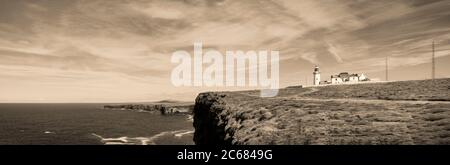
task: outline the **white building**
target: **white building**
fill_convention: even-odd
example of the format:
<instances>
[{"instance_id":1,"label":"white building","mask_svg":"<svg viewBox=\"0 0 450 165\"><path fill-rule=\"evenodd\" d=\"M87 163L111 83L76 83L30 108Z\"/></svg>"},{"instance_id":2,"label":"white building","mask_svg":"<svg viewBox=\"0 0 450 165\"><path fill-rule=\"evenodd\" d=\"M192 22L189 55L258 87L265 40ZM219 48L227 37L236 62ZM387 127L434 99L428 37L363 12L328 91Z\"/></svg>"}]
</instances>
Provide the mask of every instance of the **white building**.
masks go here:
<instances>
[{"instance_id":1,"label":"white building","mask_svg":"<svg viewBox=\"0 0 450 165\"><path fill-rule=\"evenodd\" d=\"M331 77L331 81L320 81L320 74L319 67L317 66L315 66L313 74L313 84L314 86L328 84L333 84L352 83L356 83L364 81L371 81L363 74L350 74L347 72L343 72L337 75L332 75Z\"/></svg>"},{"instance_id":2,"label":"white building","mask_svg":"<svg viewBox=\"0 0 450 165\"><path fill-rule=\"evenodd\" d=\"M358 76L359 80L360 81L368 81L369 79L363 74L359 74L359 78Z\"/></svg>"},{"instance_id":3,"label":"white building","mask_svg":"<svg viewBox=\"0 0 450 165\"><path fill-rule=\"evenodd\" d=\"M313 85L317 86L318 85L320 84L320 73L318 65L317 67L316 65L313 73L314 82L313 80Z\"/></svg>"},{"instance_id":4,"label":"white building","mask_svg":"<svg viewBox=\"0 0 450 165\"><path fill-rule=\"evenodd\" d=\"M331 78L331 84L351 83L357 83L361 81L368 81L369 79L363 74L350 74L347 72L343 72L337 75L332 75Z\"/></svg>"}]
</instances>

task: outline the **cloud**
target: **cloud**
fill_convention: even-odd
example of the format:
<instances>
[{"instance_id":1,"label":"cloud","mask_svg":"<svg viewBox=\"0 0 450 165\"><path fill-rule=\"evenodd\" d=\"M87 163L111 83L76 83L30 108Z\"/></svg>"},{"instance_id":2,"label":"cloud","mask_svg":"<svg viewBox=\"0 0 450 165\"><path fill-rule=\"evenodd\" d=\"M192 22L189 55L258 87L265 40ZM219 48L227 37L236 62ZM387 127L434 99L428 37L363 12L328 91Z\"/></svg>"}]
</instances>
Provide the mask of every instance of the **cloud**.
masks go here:
<instances>
[{"instance_id":1,"label":"cloud","mask_svg":"<svg viewBox=\"0 0 450 165\"><path fill-rule=\"evenodd\" d=\"M328 51L331 53L338 63L342 63L343 61L341 57L339 56L338 51L333 45L327 42L328 46Z\"/></svg>"},{"instance_id":2,"label":"cloud","mask_svg":"<svg viewBox=\"0 0 450 165\"><path fill-rule=\"evenodd\" d=\"M25 89L36 92L30 95L37 96L45 92L31 83L39 80L46 90L56 90L60 88L67 88L67 92L75 92L73 97L66 96L62 97L68 100L84 100L83 92L93 91L97 88L102 90L91 94L93 98L112 98L114 94L125 96L129 99L157 98L157 96L176 97L180 93L194 93L204 89L175 88L170 85L170 73L173 66L170 62L170 54L178 49L191 51L194 41L202 41L205 48L212 48L224 52L228 50L280 50L281 69L283 80L296 81L292 77L304 77L310 74L309 68L314 64L321 65L324 71L354 70L360 72L376 72L382 70L385 56L392 56L392 67L398 69L428 63L431 40L437 41L437 57L449 56L448 38L450 38L449 1L384 1L360 0L356 1L338 0L333 1L321 0L271 0L265 1L213 0L158 0L144 1L60 0L56 1L0 1L0 74L9 76L11 80L2 80L9 85L2 87L9 93L19 91L16 96L0 95L0 99L18 100L25 95ZM56 98L60 94L48 94L47 99ZM68 82L79 80L80 84ZM299 72L303 75L293 76ZM88 85L93 82L99 85Z\"/></svg>"},{"instance_id":3,"label":"cloud","mask_svg":"<svg viewBox=\"0 0 450 165\"><path fill-rule=\"evenodd\" d=\"M164 1L158 1L160 2L153 3L143 4L145 5L139 4L131 4L130 7L131 8L139 12L141 12L147 15L152 18L171 19L181 19L185 17L181 8L174 7L175 3L168 3L164 3Z\"/></svg>"}]
</instances>

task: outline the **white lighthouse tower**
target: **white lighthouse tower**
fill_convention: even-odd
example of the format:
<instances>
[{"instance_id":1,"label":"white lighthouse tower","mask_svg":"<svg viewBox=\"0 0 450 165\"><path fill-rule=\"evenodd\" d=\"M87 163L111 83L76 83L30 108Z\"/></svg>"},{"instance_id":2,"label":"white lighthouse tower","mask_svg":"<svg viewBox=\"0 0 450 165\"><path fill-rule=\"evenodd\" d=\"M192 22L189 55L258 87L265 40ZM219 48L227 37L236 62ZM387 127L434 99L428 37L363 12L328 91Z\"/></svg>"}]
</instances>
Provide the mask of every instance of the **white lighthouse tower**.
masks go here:
<instances>
[{"instance_id":1,"label":"white lighthouse tower","mask_svg":"<svg viewBox=\"0 0 450 165\"><path fill-rule=\"evenodd\" d=\"M317 86L318 84L319 86L320 80L320 73L319 68L316 64L313 74L313 79L314 77L313 85Z\"/></svg>"}]
</instances>

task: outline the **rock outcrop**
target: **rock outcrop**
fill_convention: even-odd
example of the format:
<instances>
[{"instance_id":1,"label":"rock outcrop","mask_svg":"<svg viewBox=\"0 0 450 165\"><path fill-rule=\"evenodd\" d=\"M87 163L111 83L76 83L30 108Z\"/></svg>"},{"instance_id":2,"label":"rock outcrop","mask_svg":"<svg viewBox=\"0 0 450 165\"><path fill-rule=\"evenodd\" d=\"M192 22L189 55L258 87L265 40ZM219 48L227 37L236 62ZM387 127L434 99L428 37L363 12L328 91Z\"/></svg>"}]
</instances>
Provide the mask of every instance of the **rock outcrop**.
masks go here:
<instances>
[{"instance_id":1,"label":"rock outcrop","mask_svg":"<svg viewBox=\"0 0 450 165\"><path fill-rule=\"evenodd\" d=\"M269 98L259 98L259 91L221 92L200 93L196 99L194 110L194 125L195 129L194 142L201 145L209 144L220 145L243 144L450 144L450 103L448 99L450 92L449 88L450 79L416 81L383 83L302 88L291 88L281 89L277 97ZM348 92L353 90L358 93Z\"/></svg>"},{"instance_id":2,"label":"rock outcrop","mask_svg":"<svg viewBox=\"0 0 450 165\"><path fill-rule=\"evenodd\" d=\"M158 112L163 115L167 115L186 114L192 114L193 108L194 105L190 104L121 104L119 105L104 105L103 108L106 109L127 110L147 111L148 112Z\"/></svg>"}]
</instances>

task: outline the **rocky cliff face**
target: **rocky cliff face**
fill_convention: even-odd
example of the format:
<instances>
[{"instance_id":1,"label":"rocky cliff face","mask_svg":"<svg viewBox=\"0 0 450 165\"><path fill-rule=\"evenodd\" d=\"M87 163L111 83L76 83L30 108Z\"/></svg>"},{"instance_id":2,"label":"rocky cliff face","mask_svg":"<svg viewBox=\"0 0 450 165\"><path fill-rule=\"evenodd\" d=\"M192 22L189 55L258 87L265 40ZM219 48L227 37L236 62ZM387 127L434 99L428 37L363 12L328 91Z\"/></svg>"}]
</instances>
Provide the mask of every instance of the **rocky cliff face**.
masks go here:
<instances>
[{"instance_id":1,"label":"rocky cliff face","mask_svg":"<svg viewBox=\"0 0 450 165\"><path fill-rule=\"evenodd\" d=\"M194 125L195 129L194 140L195 144L217 144L221 145L238 144L450 144L450 103L448 99L450 92L450 79L441 79L433 81L392 82L386 85L378 84L365 84L307 88L290 88L282 89L277 97L271 98L258 98L259 91L225 92L200 93L196 99L194 110ZM358 93L345 93L345 97L341 97L343 91L351 91L354 87ZM370 92L370 96L364 95ZM416 91L427 91L425 93Z\"/></svg>"},{"instance_id":2,"label":"rocky cliff face","mask_svg":"<svg viewBox=\"0 0 450 165\"><path fill-rule=\"evenodd\" d=\"M227 108L225 102L220 100L227 95L223 94L213 93L201 93L196 99L196 103L194 107L194 122L193 124L196 130L195 132L194 141L197 144L217 144L224 145L231 144L231 139L229 135L227 136L228 133L232 133L226 130L227 123L226 114L222 114Z\"/></svg>"}]
</instances>

